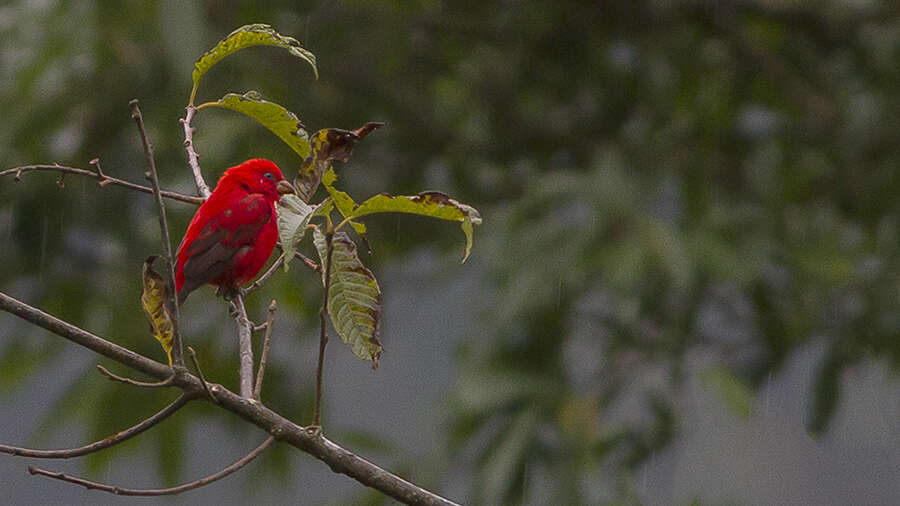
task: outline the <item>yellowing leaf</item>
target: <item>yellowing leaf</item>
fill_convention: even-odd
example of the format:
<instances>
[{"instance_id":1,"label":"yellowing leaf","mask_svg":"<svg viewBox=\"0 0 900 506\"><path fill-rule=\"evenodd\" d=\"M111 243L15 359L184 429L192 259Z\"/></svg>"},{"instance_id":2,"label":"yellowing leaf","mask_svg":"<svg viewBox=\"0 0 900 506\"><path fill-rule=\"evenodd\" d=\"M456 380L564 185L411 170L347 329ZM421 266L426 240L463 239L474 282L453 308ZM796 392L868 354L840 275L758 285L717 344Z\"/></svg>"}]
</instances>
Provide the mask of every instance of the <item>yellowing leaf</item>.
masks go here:
<instances>
[{"instance_id":1,"label":"yellowing leaf","mask_svg":"<svg viewBox=\"0 0 900 506\"><path fill-rule=\"evenodd\" d=\"M312 206L304 202L297 196L288 194L282 196L276 205L277 225L279 237L285 257L284 268L287 272L289 263L294 258L296 244L300 242L304 236L309 222L318 206Z\"/></svg>"},{"instance_id":2,"label":"yellowing leaf","mask_svg":"<svg viewBox=\"0 0 900 506\"><path fill-rule=\"evenodd\" d=\"M209 106L221 107L239 112L254 119L277 136L297 153L302 160L306 158L310 152L309 138L304 126L295 114L278 104L264 100L257 91L249 91L244 94L229 93L217 101L208 103Z\"/></svg>"},{"instance_id":3,"label":"yellowing leaf","mask_svg":"<svg viewBox=\"0 0 900 506\"><path fill-rule=\"evenodd\" d=\"M473 225L479 225L482 221L480 214L475 208L459 202L440 192L425 192L412 196L396 196L388 194L382 194L371 197L358 206L350 217L356 218L371 214L385 212L397 212L423 215L446 220L461 222L461 226L466 238L466 250L462 261L465 262L471 251L473 232Z\"/></svg>"},{"instance_id":4,"label":"yellowing leaf","mask_svg":"<svg viewBox=\"0 0 900 506\"><path fill-rule=\"evenodd\" d=\"M381 312L381 292L373 273L362 264L357 256L356 246L346 233L338 232L333 235L332 243L333 247L328 295L328 308L332 323L342 341L350 345L353 352L359 359L372 361L373 369L377 368L378 362L383 349L379 339ZM327 258L327 243L325 234L314 228L313 241L320 256L324 283Z\"/></svg>"},{"instance_id":5,"label":"yellowing leaf","mask_svg":"<svg viewBox=\"0 0 900 506\"><path fill-rule=\"evenodd\" d=\"M149 320L152 334L167 354L169 365L173 365L171 353L173 344L174 330L173 320L167 302L169 293L167 284L160 275L153 269L152 265L156 258L155 255L147 258L142 267L142 283L143 289L141 297L142 307Z\"/></svg>"},{"instance_id":6,"label":"yellowing leaf","mask_svg":"<svg viewBox=\"0 0 900 506\"><path fill-rule=\"evenodd\" d=\"M345 162L349 160L356 142L364 138L372 131L383 125L383 123L370 122L355 130L325 129L316 132L310 139L311 153L303 162L294 182L296 192L303 200L308 202L317 188L331 161Z\"/></svg>"},{"instance_id":7,"label":"yellowing leaf","mask_svg":"<svg viewBox=\"0 0 900 506\"><path fill-rule=\"evenodd\" d=\"M208 70L222 59L231 54L247 47L262 45L274 46L284 48L291 54L306 61L311 65L316 76L318 78L315 55L302 47L296 39L281 35L268 24L249 24L235 30L210 50L202 55L195 63L192 75L193 82L195 90L200 79Z\"/></svg>"}]
</instances>

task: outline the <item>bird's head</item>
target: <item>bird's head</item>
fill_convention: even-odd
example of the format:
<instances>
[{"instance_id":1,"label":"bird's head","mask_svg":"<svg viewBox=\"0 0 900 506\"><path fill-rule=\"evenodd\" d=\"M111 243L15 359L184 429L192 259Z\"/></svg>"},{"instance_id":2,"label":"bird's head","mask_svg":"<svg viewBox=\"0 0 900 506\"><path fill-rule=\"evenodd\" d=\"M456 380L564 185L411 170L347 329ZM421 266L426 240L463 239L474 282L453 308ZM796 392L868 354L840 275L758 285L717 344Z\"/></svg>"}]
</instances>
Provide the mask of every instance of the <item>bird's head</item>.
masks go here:
<instances>
[{"instance_id":1,"label":"bird's head","mask_svg":"<svg viewBox=\"0 0 900 506\"><path fill-rule=\"evenodd\" d=\"M227 169L218 183L243 187L249 193L257 193L262 194L273 201L277 201L281 195L294 192L292 185L284 178L279 168L274 162L264 159L250 159L237 166Z\"/></svg>"}]
</instances>

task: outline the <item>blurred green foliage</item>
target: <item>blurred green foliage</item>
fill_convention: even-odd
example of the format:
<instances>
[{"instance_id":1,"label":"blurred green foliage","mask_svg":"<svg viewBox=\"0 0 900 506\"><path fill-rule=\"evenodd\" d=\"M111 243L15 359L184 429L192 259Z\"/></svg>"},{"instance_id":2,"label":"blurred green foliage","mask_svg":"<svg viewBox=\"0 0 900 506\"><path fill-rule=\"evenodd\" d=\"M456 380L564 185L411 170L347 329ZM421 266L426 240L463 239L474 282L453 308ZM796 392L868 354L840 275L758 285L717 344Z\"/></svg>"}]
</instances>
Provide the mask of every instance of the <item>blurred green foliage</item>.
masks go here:
<instances>
[{"instance_id":1,"label":"blurred green foliage","mask_svg":"<svg viewBox=\"0 0 900 506\"><path fill-rule=\"evenodd\" d=\"M894 139L900 128L900 26L892 2L823 0L815 2L387 2L301 3L278 1L233 5L168 0L153 2L15 2L0 8L0 104L7 120L0 122L2 167L57 161L83 167L98 155L108 174L140 180L140 148L125 106L130 98L140 98L165 187L192 191L177 123L189 96L192 61L236 26L263 21L296 38L317 55L321 77L314 82L306 66L265 47L221 62L205 78L198 102L255 88L295 113L310 127L351 127L373 119L388 122L346 168L341 180L352 195L440 189L479 208L485 218L470 263L484 272L479 331L464 342L457 359L459 374L447 407L451 455L477 477L466 488L471 503L497 504L535 497L529 474L550 475L552 504L631 500L633 472L678 432L673 400L688 367L707 367L735 410L746 409L746 387L756 387L799 347L817 340L828 348L811 395L809 430L823 432L840 398L840 372L868 354L900 364L899 149ZM150 356L160 355L137 308L139 262L157 247L152 203L121 190L68 179L62 191L48 175L0 182L0 237L7 239L0 266L0 288ZM197 145L209 181L234 162L260 155L292 168L296 160L278 139L243 117L212 111L197 116ZM56 409L88 420L93 436L102 437L165 405L162 392L128 394L90 372L72 386ZM4 334L0 382L8 386L34 372L35 363L53 364L58 342L15 320ZM187 324L209 376L229 380L234 349L212 339L232 332L223 308L210 304L209 314ZM309 382L276 368L267 379L266 402L293 419L308 420ZM433 238L434 222L404 218L404 235L375 244L381 262L428 240L458 257L458 233ZM293 269L267 287L286 313L303 313L311 326L319 294ZM180 435L168 425L143 437L177 448ZM172 230L182 230L194 209L172 204ZM369 222L370 237L394 236L395 220ZM159 462L170 481L178 476L177 459L166 453ZM85 395L115 409L93 410L74 400ZM214 411L200 406L180 424L195 423ZM266 300L259 296L248 310L263 315Z\"/></svg>"}]
</instances>

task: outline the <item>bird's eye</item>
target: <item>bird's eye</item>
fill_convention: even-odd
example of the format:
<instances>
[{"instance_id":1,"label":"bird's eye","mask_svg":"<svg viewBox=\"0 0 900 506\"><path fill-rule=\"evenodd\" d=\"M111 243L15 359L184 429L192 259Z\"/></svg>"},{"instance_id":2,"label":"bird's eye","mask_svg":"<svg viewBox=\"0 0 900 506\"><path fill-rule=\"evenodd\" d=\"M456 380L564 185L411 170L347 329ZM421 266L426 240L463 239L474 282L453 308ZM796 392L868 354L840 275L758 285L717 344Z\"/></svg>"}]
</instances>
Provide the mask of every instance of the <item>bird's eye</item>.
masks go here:
<instances>
[{"instance_id":1,"label":"bird's eye","mask_svg":"<svg viewBox=\"0 0 900 506\"><path fill-rule=\"evenodd\" d=\"M266 172L264 175L265 178L270 180L274 179L274 177L273 173L269 172Z\"/></svg>"}]
</instances>

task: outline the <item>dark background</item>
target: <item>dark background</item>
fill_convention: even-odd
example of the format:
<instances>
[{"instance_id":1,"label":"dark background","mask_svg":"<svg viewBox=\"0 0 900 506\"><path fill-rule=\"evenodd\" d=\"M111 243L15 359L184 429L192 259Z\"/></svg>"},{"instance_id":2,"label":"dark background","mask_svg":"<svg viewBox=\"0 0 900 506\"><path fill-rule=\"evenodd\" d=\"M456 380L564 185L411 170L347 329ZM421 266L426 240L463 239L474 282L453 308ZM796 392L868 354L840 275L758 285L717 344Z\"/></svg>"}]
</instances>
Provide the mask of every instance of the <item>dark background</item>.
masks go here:
<instances>
[{"instance_id":1,"label":"dark background","mask_svg":"<svg viewBox=\"0 0 900 506\"><path fill-rule=\"evenodd\" d=\"M318 82L306 64L275 48L250 48L222 61L202 80L198 102L252 89L298 114L310 130L385 121L339 170L339 186L359 200L376 193L442 190L482 211L471 260L460 266L464 238L454 224L417 217L376 216L368 220L373 254L363 256L385 291L382 364L374 373L334 339L328 349L324 422L328 436L382 465L460 502L486 504L702 503L891 504L900 496L900 256L900 147L900 12L888 1L600 2L248 2L8 1L0 7L0 168L54 162L84 168L98 156L107 174L141 182L144 162L127 102L140 99L165 188L193 192L178 122L189 95L192 62L238 25L263 21L298 39L319 58ZM67 176L61 189L52 174L0 180L0 290L139 352L164 360L138 307L140 263L160 248L152 197ZM130 426L174 399L174 392L140 391L109 382L94 371L97 356L8 315L0 317L0 442L45 447L77 446ZM230 463L265 438L259 431L209 406L193 405L138 439L76 462L43 463L117 485L154 487L194 479ZM279 299L273 365L262 395L267 405L303 424L311 417L320 288L316 276L296 263L248 301L251 318L261 321L270 298ZM229 480L171 500L175 503L377 503L384 500L299 452L277 448ZM253 156L272 158L288 173L299 166L294 154L261 126L229 110L200 112L195 140L208 183L228 167ZM208 377L236 389L237 339L224 304L203 288L184 306L184 338L197 349ZM27 475L26 460L0 457L0 485L13 503L130 502ZM194 207L170 203L170 232L179 241Z\"/></svg>"}]
</instances>

